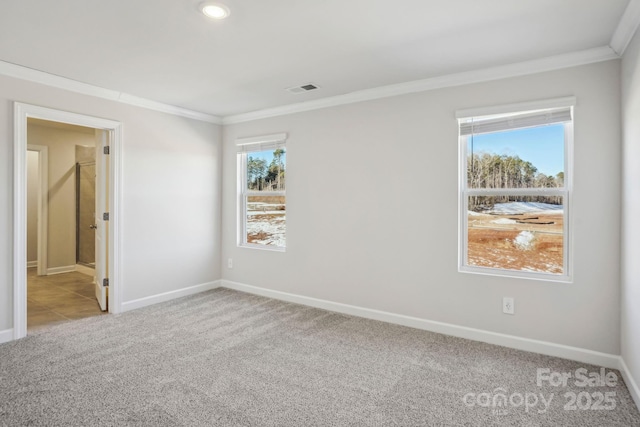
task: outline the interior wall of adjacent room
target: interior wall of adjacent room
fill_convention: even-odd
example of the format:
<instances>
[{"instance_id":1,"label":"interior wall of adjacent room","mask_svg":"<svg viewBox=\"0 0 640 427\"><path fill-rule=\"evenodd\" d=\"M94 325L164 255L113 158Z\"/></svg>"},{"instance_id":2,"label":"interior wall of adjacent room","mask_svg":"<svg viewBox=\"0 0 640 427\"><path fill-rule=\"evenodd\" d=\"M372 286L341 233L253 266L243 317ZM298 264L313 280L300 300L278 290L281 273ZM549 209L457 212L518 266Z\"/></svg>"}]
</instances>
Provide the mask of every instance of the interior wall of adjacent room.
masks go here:
<instances>
[{"instance_id":1,"label":"interior wall of adjacent room","mask_svg":"<svg viewBox=\"0 0 640 427\"><path fill-rule=\"evenodd\" d=\"M211 282L220 279L220 151L220 126L213 124L76 93L10 77L0 76L0 161L0 235L13 236L13 101L17 101L119 121L123 124L122 161L121 239L122 251L122 301L126 302ZM11 238L0 240L0 331L11 329L13 322L13 243Z\"/></svg>"},{"instance_id":2,"label":"interior wall of adjacent room","mask_svg":"<svg viewBox=\"0 0 640 427\"><path fill-rule=\"evenodd\" d=\"M620 155L620 64L617 60L549 72L388 98L224 126L223 229L223 259L233 258L233 269L224 268L223 279L284 292L410 316L619 355ZM575 184L572 200L574 217L571 225L574 273L574 283L559 283L459 273L457 269L458 249L458 143L455 110L575 95ZM237 247L236 154L234 139L288 131L287 154L287 250L283 253ZM515 316L502 314L502 296L515 297Z\"/></svg>"},{"instance_id":3,"label":"interior wall of adjacent room","mask_svg":"<svg viewBox=\"0 0 640 427\"><path fill-rule=\"evenodd\" d=\"M52 269L58 267L73 267L76 263L76 182L75 151L77 145L86 146L95 146L94 129L77 126L47 126L45 122L28 120L27 137L27 144L47 146L49 155L48 176L49 186L47 190L48 198L48 263L47 268Z\"/></svg>"},{"instance_id":4,"label":"interior wall of adjacent room","mask_svg":"<svg viewBox=\"0 0 640 427\"><path fill-rule=\"evenodd\" d=\"M640 34L636 33L625 53L622 63L623 146L622 240L621 340L622 356L636 384L640 387L640 265L638 261L640 257L640 195L640 40Z\"/></svg>"}]
</instances>

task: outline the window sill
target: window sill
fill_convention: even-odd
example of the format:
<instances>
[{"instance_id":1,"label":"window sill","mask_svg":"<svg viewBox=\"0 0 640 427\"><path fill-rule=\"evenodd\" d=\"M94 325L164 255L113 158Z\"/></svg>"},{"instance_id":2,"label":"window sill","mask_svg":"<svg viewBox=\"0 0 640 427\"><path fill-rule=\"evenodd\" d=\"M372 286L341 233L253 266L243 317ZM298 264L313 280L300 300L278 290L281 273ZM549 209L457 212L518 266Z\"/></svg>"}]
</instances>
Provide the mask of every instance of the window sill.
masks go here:
<instances>
[{"instance_id":1,"label":"window sill","mask_svg":"<svg viewBox=\"0 0 640 427\"><path fill-rule=\"evenodd\" d=\"M550 282L561 283L573 283L573 278L568 275L560 275L545 273L522 271L518 271L502 269L467 266L461 266L457 269L460 273L484 275L498 277L505 277L509 278L530 280Z\"/></svg>"},{"instance_id":2,"label":"window sill","mask_svg":"<svg viewBox=\"0 0 640 427\"><path fill-rule=\"evenodd\" d=\"M264 251L277 252L286 252L286 247L282 247L266 245L254 244L249 243L246 243L242 244L238 244L238 248L255 249Z\"/></svg>"}]
</instances>

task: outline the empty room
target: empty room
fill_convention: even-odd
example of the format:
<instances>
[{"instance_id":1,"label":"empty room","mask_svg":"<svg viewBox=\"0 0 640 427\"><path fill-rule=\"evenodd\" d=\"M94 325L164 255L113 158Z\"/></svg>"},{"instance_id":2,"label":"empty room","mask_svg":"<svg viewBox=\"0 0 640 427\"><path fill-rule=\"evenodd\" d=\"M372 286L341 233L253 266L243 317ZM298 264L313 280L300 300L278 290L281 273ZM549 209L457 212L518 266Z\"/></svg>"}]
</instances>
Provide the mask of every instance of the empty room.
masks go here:
<instances>
[{"instance_id":1,"label":"empty room","mask_svg":"<svg viewBox=\"0 0 640 427\"><path fill-rule=\"evenodd\" d=\"M0 3L0 330L0 426L640 426L640 0L476 0L320 1L196 0L86 1L6 0Z\"/></svg>"}]
</instances>

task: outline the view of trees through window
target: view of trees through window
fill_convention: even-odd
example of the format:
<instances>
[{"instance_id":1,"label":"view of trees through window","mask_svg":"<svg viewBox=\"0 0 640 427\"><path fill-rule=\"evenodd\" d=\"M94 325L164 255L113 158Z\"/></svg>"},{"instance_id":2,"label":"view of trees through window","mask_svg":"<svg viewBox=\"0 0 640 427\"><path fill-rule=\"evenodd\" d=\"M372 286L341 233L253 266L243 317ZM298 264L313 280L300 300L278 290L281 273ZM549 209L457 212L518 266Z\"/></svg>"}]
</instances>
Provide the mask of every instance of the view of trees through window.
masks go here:
<instances>
[{"instance_id":1,"label":"view of trees through window","mask_svg":"<svg viewBox=\"0 0 640 427\"><path fill-rule=\"evenodd\" d=\"M474 135L467 138L466 183L470 193L467 197L467 265L512 270L564 274L564 196L565 178L564 163L565 141L563 124L551 125Z\"/></svg>"},{"instance_id":2,"label":"view of trees through window","mask_svg":"<svg viewBox=\"0 0 640 427\"><path fill-rule=\"evenodd\" d=\"M248 154L247 165L247 175L248 190L260 191L281 190L285 190L285 176L286 154L284 148L279 148L273 151L265 151L255 152Z\"/></svg>"},{"instance_id":3,"label":"view of trees through window","mask_svg":"<svg viewBox=\"0 0 640 427\"><path fill-rule=\"evenodd\" d=\"M560 188L564 188L564 172L561 171L554 175L547 175L540 172L531 162L523 160L516 155L501 155L485 152L468 156L467 165L467 178L469 188L501 189ZM498 197L481 198L477 197L470 199L469 210L480 211L485 208L490 208L496 203L503 203L515 201L532 201L534 197L521 197L510 195ZM535 196L537 201L557 205L563 203L560 196L549 196L545 197Z\"/></svg>"},{"instance_id":4,"label":"view of trees through window","mask_svg":"<svg viewBox=\"0 0 640 427\"><path fill-rule=\"evenodd\" d=\"M286 152L284 148L279 149L251 152L246 155L246 215L246 242L249 243L285 247L286 238Z\"/></svg>"}]
</instances>

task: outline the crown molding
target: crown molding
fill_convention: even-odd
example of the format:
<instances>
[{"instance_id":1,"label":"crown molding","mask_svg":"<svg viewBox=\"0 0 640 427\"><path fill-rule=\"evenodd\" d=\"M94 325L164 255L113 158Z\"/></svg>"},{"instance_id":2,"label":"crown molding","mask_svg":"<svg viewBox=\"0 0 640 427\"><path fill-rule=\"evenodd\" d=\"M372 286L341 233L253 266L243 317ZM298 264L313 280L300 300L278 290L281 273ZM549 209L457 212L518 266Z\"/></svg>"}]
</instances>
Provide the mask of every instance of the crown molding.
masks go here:
<instances>
[{"instance_id":1,"label":"crown molding","mask_svg":"<svg viewBox=\"0 0 640 427\"><path fill-rule=\"evenodd\" d=\"M223 117L222 121L224 125L251 121L348 104L450 87L458 86L538 73L611 60L620 58L610 46L596 48L538 59L466 72L452 74L414 81L358 91L343 95L334 96L306 102L298 103L240 114Z\"/></svg>"},{"instance_id":2,"label":"crown molding","mask_svg":"<svg viewBox=\"0 0 640 427\"><path fill-rule=\"evenodd\" d=\"M65 90L183 117L216 124L232 124L309 111L360 102L450 87L458 86L538 73L616 59L620 57L614 47L603 46L596 48L533 60L419 80L357 91L346 94L229 116L221 117L162 103L116 91L95 86L0 60L0 75L21 79ZM615 45L613 39L621 39L626 34L625 49L640 21L640 0L631 0L611 43Z\"/></svg>"},{"instance_id":3,"label":"crown molding","mask_svg":"<svg viewBox=\"0 0 640 427\"><path fill-rule=\"evenodd\" d=\"M0 75L2 75L45 85L52 87L108 100L174 115L206 122L217 124L222 124L222 120L220 117L183 108L158 102L117 91L103 88L22 66L3 61L0 61Z\"/></svg>"},{"instance_id":4,"label":"crown molding","mask_svg":"<svg viewBox=\"0 0 640 427\"><path fill-rule=\"evenodd\" d=\"M610 47L620 56L622 56L640 24L640 0L631 0L622 16L610 42Z\"/></svg>"}]
</instances>

